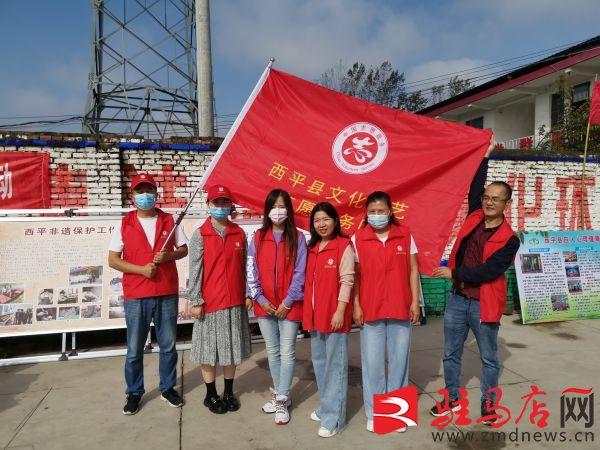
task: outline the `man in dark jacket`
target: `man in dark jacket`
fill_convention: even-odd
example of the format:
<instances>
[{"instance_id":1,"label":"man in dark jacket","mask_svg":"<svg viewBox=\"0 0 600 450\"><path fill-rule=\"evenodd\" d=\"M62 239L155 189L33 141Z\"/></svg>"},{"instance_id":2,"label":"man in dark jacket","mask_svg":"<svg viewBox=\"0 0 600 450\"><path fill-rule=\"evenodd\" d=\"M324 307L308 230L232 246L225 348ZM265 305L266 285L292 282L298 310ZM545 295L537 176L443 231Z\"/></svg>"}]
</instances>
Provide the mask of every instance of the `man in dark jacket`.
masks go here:
<instances>
[{"instance_id":1,"label":"man in dark jacket","mask_svg":"<svg viewBox=\"0 0 600 450\"><path fill-rule=\"evenodd\" d=\"M453 289L447 301L444 322L444 371L445 385L449 395L449 405L442 401L429 411L435 416L441 416L460 409L458 390L460 385L462 355L465 342L470 329L475 336L479 349L483 367L481 379L481 416L487 418L493 411L494 394L488 390L498 386L500 366L497 349L497 339L500 321L506 303L507 289L505 272L513 262L519 247L519 240L503 214L511 205L512 188L506 183L499 181L492 182L484 189L490 154L494 147L493 140L473 180L469 192L469 209L467 217L459 232L449 259L448 267L439 267L434 270L433 277L452 279ZM488 425L496 420L490 417L483 422Z\"/></svg>"}]
</instances>

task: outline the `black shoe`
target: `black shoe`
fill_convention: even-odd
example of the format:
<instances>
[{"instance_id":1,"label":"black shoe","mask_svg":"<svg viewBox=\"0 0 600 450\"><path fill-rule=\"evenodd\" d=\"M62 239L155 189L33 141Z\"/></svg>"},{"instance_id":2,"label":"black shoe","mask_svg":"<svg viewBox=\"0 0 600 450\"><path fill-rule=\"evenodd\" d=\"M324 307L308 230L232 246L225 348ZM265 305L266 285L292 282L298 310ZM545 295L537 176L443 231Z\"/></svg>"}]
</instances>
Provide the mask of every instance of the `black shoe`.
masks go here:
<instances>
[{"instance_id":1,"label":"black shoe","mask_svg":"<svg viewBox=\"0 0 600 450\"><path fill-rule=\"evenodd\" d=\"M142 396L140 395L127 395L127 400L126 404L123 408L123 411L122 411L124 415L133 415L137 413L138 412L141 401Z\"/></svg>"},{"instance_id":2,"label":"black shoe","mask_svg":"<svg viewBox=\"0 0 600 450\"><path fill-rule=\"evenodd\" d=\"M481 416L482 418L488 416L494 415L495 413L495 409L491 409L487 407L487 403L486 401L482 401L481 406ZM481 423L484 425L490 426L497 421L497 417L489 417L484 420Z\"/></svg>"},{"instance_id":3,"label":"black shoe","mask_svg":"<svg viewBox=\"0 0 600 450\"><path fill-rule=\"evenodd\" d=\"M180 395L172 388L168 390L161 393L161 400L168 402L167 403L171 406L176 408L180 408L184 405L184 401Z\"/></svg>"},{"instance_id":4,"label":"black shoe","mask_svg":"<svg viewBox=\"0 0 600 450\"><path fill-rule=\"evenodd\" d=\"M221 398L217 394L217 396L206 397L204 401L204 406L206 406L212 413L217 414L225 414L228 410L226 405Z\"/></svg>"},{"instance_id":5,"label":"black shoe","mask_svg":"<svg viewBox=\"0 0 600 450\"><path fill-rule=\"evenodd\" d=\"M233 412L239 410L240 406L239 400L232 394L224 393L223 392L222 399L223 403L225 404L228 411Z\"/></svg>"},{"instance_id":6,"label":"black shoe","mask_svg":"<svg viewBox=\"0 0 600 450\"><path fill-rule=\"evenodd\" d=\"M438 408L438 404L434 405L430 410L430 414L433 416L438 417L449 415L451 411L453 412L460 411L461 407L457 400L450 400L450 408L444 408L445 404L445 400L442 400L440 403L441 408Z\"/></svg>"}]
</instances>

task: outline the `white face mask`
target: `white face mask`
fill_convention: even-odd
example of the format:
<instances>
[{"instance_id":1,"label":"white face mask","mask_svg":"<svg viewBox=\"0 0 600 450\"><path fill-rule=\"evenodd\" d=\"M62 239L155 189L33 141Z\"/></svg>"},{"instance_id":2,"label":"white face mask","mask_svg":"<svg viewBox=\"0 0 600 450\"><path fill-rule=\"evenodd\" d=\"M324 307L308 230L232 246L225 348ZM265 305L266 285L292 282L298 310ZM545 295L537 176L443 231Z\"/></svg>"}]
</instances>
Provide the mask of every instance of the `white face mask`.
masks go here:
<instances>
[{"instance_id":1,"label":"white face mask","mask_svg":"<svg viewBox=\"0 0 600 450\"><path fill-rule=\"evenodd\" d=\"M279 225L284 222L287 218L288 217L286 208L284 207L273 207L269 213L269 217L274 224Z\"/></svg>"}]
</instances>

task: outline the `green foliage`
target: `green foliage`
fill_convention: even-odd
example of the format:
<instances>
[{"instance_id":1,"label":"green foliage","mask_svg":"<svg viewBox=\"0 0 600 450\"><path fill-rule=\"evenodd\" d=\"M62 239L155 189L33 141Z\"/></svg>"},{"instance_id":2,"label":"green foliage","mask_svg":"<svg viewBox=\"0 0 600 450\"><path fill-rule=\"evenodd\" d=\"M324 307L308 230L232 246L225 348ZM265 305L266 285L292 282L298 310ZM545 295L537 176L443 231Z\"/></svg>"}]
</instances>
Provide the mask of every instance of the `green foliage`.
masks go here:
<instances>
[{"instance_id":1,"label":"green foliage","mask_svg":"<svg viewBox=\"0 0 600 450\"><path fill-rule=\"evenodd\" d=\"M573 150L583 152L585 144L586 134L590 108L590 99L578 105L574 105L573 100L573 88L564 76L561 76L556 83L556 94L559 95L560 103L564 104L564 109L560 115L559 123L551 129L547 129L544 125L538 129L539 140L536 149L552 151ZM588 148L588 153L600 154L600 125L591 125Z\"/></svg>"}]
</instances>

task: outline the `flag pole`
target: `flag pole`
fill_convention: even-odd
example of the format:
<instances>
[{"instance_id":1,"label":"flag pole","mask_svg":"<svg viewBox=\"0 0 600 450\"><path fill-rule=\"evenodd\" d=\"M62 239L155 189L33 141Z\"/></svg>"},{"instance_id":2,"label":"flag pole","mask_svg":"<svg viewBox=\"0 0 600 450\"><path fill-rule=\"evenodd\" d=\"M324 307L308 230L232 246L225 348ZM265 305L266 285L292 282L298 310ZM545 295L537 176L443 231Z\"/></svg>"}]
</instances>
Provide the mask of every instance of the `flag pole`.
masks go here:
<instances>
[{"instance_id":1,"label":"flag pole","mask_svg":"<svg viewBox=\"0 0 600 450\"><path fill-rule=\"evenodd\" d=\"M581 183L581 206L582 216L581 229L585 230L586 213L585 204L585 195L586 197L585 183L586 165L589 139L590 127L591 125L588 119L584 150Z\"/></svg>"},{"instance_id":2,"label":"flag pole","mask_svg":"<svg viewBox=\"0 0 600 450\"><path fill-rule=\"evenodd\" d=\"M582 169L581 186L581 204L582 218L581 229L584 230L586 217L585 210L585 195L586 197L585 180L586 168L587 156L589 141L589 137L591 124L590 117L588 117L586 136L584 147L584 152ZM596 73L595 77L595 81L598 81L598 76Z\"/></svg>"},{"instance_id":3,"label":"flag pole","mask_svg":"<svg viewBox=\"0 0 600 450\"><path fill-rule=\"evenodd\" d=\"M182 212L178 216L172 229L164 243L160 251L164 251L168 243L172 238L176 229L181 223L197 194L204 186L210 174L221 156L224 152L240 124L266 80L272 66L275 61L275 57L271 57L266 67L250 96L246 101L242 109L226 135L216 154L214 155L212 160L195 189Z\"/></svg>"}]
</instances>

